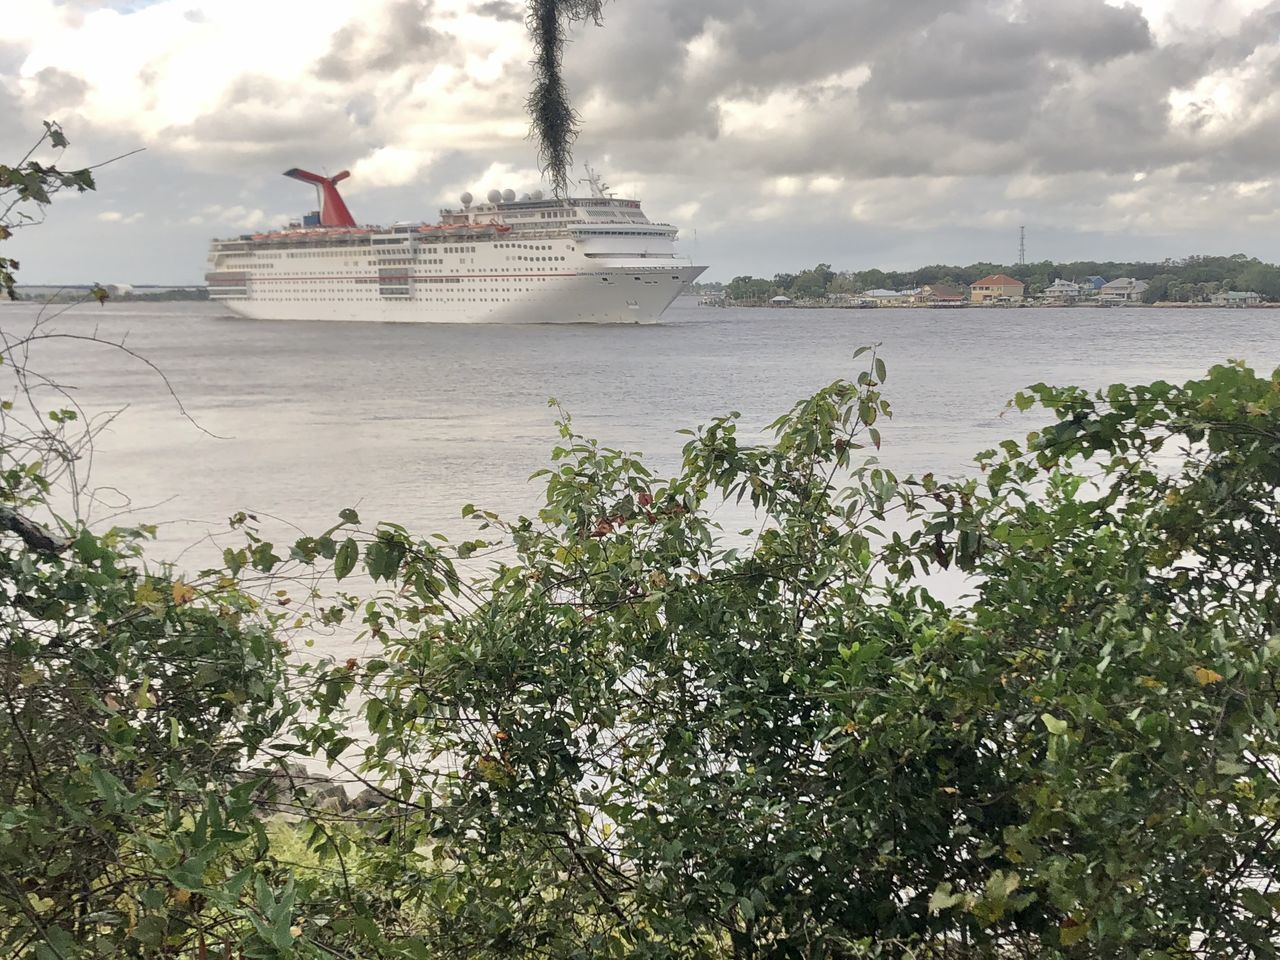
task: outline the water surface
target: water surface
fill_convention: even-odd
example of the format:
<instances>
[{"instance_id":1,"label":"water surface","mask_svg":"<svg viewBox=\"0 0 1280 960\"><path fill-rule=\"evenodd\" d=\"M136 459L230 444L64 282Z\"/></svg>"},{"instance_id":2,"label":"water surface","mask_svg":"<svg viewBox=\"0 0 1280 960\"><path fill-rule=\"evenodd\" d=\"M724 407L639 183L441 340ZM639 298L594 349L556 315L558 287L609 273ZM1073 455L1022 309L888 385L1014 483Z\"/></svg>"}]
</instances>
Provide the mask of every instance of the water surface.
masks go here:
<instances>
[{"instance_id":1,"label":"water surface","mask_svg":"<svg viewBox=\"0 0 1280 960\"><path fill-rule=\"evenodd\" d=\"M644 452L660 472L675 466L683 440L674 431L733 409L743 413L744 432L758 429L812 390L861 368L851 357L860 345L879 343L890 373L886 389L897 414L884 428L883 459L897 470L950 474L964 470L976 452L1038 425L1033 416L1003 415L1006 400L1021 386L1039 381L1097 386L1120 380L1186 379L1227 358L1243 358L1265 371L1280 363L1280 312L1267 310L1047 309L987 310L790 310L706 308L682 299L659 324L644 326L483 326L262 322L231 318L213 304L96 304L77 307L52 320L45 330L122 340L162 369L187 410L208 434L183 419L163 382L150 369L125 355L81 341L49 341L33 351L32 365L75 389L76 399L89 411L129 407L97 440L92 478L101 493L91 515L102 518L130 504L137 518L162 524L157 554L175 558L242 508L314 531L327 525L342 506L357 505L366 519L391 518L417 530L467 534L458 510L468 501L511 514L537 509L539 490L526 479L544 464L556 438L547 398L556 397L573 412L578 427L613 445ZM18 303L0 307L0 328L10 335L29 327L37 308ZM184 562L204 562L213 553L203 545L185 553Z\"/></svg>"}]
</instances>

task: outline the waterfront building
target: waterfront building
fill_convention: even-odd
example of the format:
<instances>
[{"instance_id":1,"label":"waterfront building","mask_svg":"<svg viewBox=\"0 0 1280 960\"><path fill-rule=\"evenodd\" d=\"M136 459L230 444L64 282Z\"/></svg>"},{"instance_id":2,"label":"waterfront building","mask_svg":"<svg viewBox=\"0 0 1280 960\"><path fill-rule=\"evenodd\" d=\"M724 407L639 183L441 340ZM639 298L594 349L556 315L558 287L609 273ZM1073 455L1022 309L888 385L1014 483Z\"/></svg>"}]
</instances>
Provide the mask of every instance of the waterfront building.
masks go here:
<instances>
[{"instance_id":1,"label":"waterfront building","mask_svg":"<svg viewBox=\"0 0 1280 960\"><path fill-rule=\"evenodd\" d=\"M1262 300L1261 295L1252 291L1224 291L1213 295L1210 299L1212 304L1220 306L1239 307L1255 306L1260 304Z\"/></svg>"},{"instance_id":2,"label":"waterfront building","mask_svg":"<svg viewBox=\"0 0 1280 960\"><path fill-rule=\"evenodd\" d=\"M913 302L918 292L913 290L901 291L885 289L875 289L863 292L860 296L861 302L868 303L877 306L900 306L909 304Z\"/></svg>"},{"instance_id":3,"label":"waterfront building","mask_svg":"<svg viewBox=\"0 0 1280 960\"><path fill-rule=\"evenodd\" d=\"M979 304L990 302L1019 302L1024 298L1025 286L1022 282L1003 274L986 276L974 283L971 287L970 297L972 302Z\"/></svg>"},{"instance_id":4,"label":"waterfront building","mask_svg":"<svg viewBox=\"0 0 1280 960\"><path fill-rule=\"evenodd\" d=\"M967 298L965 291L958 287L945 284L930 284L921 288L919 299L927 303L948 304L964 302Z\"/></svg>"},{"instance_id":5,"label":"waterfront building","mask_svg":"<svg viewBox=\"0 0 1280 960\"><path fill-rule=\"evenodd\" d=\"M1058 277L1044 290L1044 298L1051 301L1068 302L1078 299L1081 295L1081 285Z\"/></svg>"},{"instance_id":6,"label":"waterfront building","mask_svg":"<svg viewBox=\"0 0 1280 960\"><path fill-rule=\"evenodd\" d=\"M1103 285L1100 291L1100 298L1103 302L1112 303L1135 302L1140 301L1143 293L1147 290L1149 285L1146 281L1122 277L1111 281Z\"/></svg>"}]
</instances>

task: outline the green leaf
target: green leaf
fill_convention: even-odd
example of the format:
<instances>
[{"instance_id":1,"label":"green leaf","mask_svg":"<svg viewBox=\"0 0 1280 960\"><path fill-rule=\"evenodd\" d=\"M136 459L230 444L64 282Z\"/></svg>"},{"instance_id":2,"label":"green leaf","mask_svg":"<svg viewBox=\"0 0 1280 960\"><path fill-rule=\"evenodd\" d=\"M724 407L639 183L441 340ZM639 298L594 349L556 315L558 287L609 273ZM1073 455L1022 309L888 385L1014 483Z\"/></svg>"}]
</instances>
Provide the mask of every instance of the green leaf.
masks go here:
<instances>
[{"instance_id":1,"label":"green leaf","mask_svg":"<svg viewBox=\"0 0 1280 960\"><path fill-rule=\"evenodd\" d=\"M334 562L334 573L337 580L342 580L352 572L359 556L359 546L353 538L347 538L337 549Z\"/></svg>"},{"instance_id":2,"label":"green leaf","mask_svg":"<svg viewBox=\"0 0 1280 960\"><path fill-rule=\"evenodd\" d=\"M935 914L953 907L965 900L964 893L954 893L951 882L943 882L934 890L929 899L928 906L929 912Z\"/></svg>"},{"instance_id":3,"label":"green leaf","mask_svg":"<svg viewBox=\"0 0 1280 960\"><path fill-rule=\"evenodd\" d=\"M1069 730L1069 724L1065 721L1059 719L1048 713L1043 713L1040 718L1044 725L1052 735L1066 735Z\"/></svg>"},{"instance_id":4,"label":"green leaf","mask_svg":"<svg viewBox=\"0 0 1280 960\"><path fill-rule=\"evenodd\" d=\"M1240 892L1241 903L1253 914L1259 918L1268 919L1274 914L1274 908L1270 901L1257 890L1251 887L1243 887Z\"/></svg>"}]
</instances>

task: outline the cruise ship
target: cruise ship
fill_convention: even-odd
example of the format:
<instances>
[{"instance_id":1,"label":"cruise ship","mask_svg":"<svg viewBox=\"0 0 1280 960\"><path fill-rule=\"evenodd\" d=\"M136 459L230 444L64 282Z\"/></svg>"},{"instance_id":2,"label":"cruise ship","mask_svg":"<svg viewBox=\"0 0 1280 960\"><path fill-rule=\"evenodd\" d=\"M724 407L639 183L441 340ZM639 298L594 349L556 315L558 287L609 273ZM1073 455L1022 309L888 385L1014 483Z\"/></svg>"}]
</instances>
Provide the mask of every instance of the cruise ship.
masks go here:
<instances>
[{"instance_id":1,"label":"cruise ship","mask_svg":"<svg viewBox=\"0 0 1280 960\"><path fill-rule=\"evenodd\" d=\"M388 227L357 225L338 190L348 171L329 177L294 168L284 175L316 187L320 209L283 229L213 241L206 276L210 298L240 316L258 319L491 323L654 322L705 269L676 254L677 228L648 220L637 200L616 197L588 167L589 196L568 198L546 197L539 191L517 197L513 190L491 190L485 203L464 192L457 209L442 209L438 223L397 223Z\"/></svg>"}]
</instances>

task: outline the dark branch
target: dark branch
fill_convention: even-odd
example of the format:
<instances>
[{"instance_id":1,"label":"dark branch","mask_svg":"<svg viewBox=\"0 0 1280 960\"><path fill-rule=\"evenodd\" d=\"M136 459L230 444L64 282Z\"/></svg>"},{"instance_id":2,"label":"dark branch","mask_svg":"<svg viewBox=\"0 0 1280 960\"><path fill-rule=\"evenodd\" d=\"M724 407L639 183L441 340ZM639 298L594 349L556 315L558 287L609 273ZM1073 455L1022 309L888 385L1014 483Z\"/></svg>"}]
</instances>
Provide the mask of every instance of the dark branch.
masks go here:
<instances>
[{"instance_id":1,"label":"dark branch","mask_svg":"<svg viewBox=\"0 0 1280 960\"><path fill-rule=\"evenodd\" d=\"M8 507L0 506L0 529L6 530L19 536L30 549L44 553L60 554L70 546L70 541L55 536L41 525L19 514Z\"/></svg>"}]
</instances>

